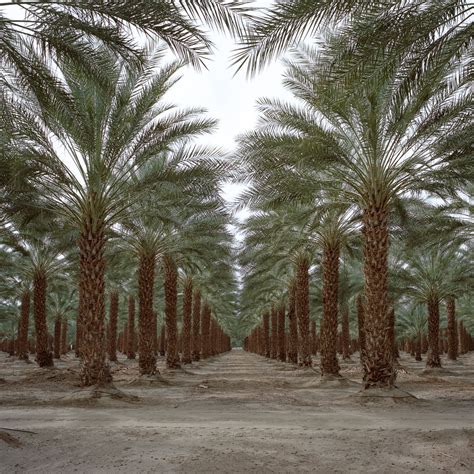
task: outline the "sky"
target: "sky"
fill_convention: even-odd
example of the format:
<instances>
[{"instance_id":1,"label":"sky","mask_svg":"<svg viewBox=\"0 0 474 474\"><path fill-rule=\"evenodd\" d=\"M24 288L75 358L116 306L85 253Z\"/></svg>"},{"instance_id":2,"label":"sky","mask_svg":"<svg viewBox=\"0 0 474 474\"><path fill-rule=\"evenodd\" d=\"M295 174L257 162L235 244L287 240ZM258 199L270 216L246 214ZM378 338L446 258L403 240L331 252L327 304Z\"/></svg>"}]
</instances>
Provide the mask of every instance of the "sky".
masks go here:
<instances>
[{"instance_id":1,"label":"sky","mask_svg":"<svg viewBox=\"0 0 474 474\"><path fill-rule=\"evenodd\" d=\"M167 99L178 105L187 106L198 106L206 108L211 116L219 121L218 129L211 136L207 136L202 140L207 143L220 146L225 150L231 152L235 149L237 137L244 132L252 129L256 124L258 117L256 106L257 99L263 97L289 97L289 93L282 86L283 67L280 62L276 62L252 79L247 79L244 71L234 75L234 71L230 66L230 60L234 44L233 40L219 35L210 35L218 48L213 60L208 65L208 71L197 72L190 67L184 68L182 79L173 87L167 95ZM231 202L242 188L241 185L226 183L223 188L224 196Z\"/></svg>"}]
</instances>

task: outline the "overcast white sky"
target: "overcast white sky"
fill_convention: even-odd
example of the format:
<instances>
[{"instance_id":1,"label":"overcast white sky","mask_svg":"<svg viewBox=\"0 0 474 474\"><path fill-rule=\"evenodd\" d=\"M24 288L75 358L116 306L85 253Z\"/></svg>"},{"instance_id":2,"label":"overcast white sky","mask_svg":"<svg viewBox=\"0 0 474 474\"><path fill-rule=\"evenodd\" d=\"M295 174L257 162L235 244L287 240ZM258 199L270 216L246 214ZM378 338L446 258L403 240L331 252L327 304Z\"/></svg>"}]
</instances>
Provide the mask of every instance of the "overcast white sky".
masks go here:
<instances>
[{"instance_id":1,"label":"overcast white sky","mask_svg":"<svg viewBox=\"0 0 474 474\"><path fill-rule=\"evenodd\" d=\"M204 139L207 143L221 146L226 150L232 151L235 147L235 140L238 135L254 127L258 117L256 109L256 100L261 97L290 97L289 93L282 87L282 79L283 67L281 62L276 62L253 78L248 80L243 71L234 76L235 70L230 67L230 60L234 44L234 40L213 33L211 36L218 49L212 59L208 64L208 70L199 72L187 66L183 71L183 77L167 95L167 99L178 105L189 106L201 106L206 108L211 116L219 121L218 130L211 136ZM225 196L232 201L241 186L225 185Z\"/></svg>"}]
</instances>

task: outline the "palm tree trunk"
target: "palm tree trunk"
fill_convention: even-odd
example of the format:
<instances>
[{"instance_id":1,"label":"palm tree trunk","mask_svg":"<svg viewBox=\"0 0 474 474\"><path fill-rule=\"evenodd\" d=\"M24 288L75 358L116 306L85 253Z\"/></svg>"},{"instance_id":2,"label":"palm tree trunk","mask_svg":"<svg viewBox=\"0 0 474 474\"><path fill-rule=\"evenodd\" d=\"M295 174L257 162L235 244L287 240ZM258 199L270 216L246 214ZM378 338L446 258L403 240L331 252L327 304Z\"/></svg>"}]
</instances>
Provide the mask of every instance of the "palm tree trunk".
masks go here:
<instances>
[{"instance_id":1,"label":"palm tree trunk","mask_svg":"<svg viewBox=\"0 0 474 474\"><path fill-rule=\"evenodd\" d=\"M127 340L127 359L135 359L136 356L135 351L135 301L134 297L130 294L128 301L128 313Z\"/></svg>"},{"instance_id":2,"label":"palm tree trunk","mask_svg":"<svg viewBox=\"0 0 474 474\"><path fill-rule=\"evenodd\" d=\"M82 317L83 311L82 312L83 304L82 305L83 298L83 291L81 286L79 283L78 296L78 303L76 323L76 327L75 350L75 355L77 358L81 357L81 344L83 329L83 315Z\"/></svg>"},{"instance_id":3,"label":"palm tree trunk","mask_svg":"<svg viewBox=\"0 0 474 474\"><path fill-rule=\"evenodd\" d=\"M165 305L166 335L167 333L167 356L166 361L168 369L174 369L180 367L177 343L177 273L175 264L171 257L165 256L163 260L164 266Z\"/></svg>"},{"instance_id":4,"label":"palm tree trunk","mask_svg":"<svg viewBox=\"0 0 474 474\"><path fill-rule=\"evenodd\" d=\"M455 299L451 296L447 301L447 314L448 322L447 326L448 336L448 359L453 360L457 360L458 350L458 344L457 327L455 313Z\"/></svg>"},{"instance_id":5,"label":"palm tree trunk","mask_svg":"<svg viewBox=\"0 0 474 474\"><path fill-rule=\"evenodd\" d=\"M194 291L193 300L193 316L192 339L192 357L193 361L200 361L201 343L200 333L201 321L200 322L201 315L201 295L200 290L196 288Z\"/></svg>"},{"instance_id":6,"label":"palm tree trunk","mask_svg":"<svg viewBox=\"0 0 474 474\"><path fill-rule=\"evenodd\" d=\"M161 356L165 356L166 352L166 325L164 321L161 328L160 337L160 354Z\"/></svg>"},{"instance_id":7,"label":"palm tree trunk","mask_svg":"<svg viewBox=\"0 0 474 474\"><path fill-rule=\"evenodd\" d=\"M327 245L324 249L322 266L323 270L323 319L320 331L321 357L321 374L339 376L340 367L338 362L337 353L338 337L337 333L338 323L337 319L338 309L338 298L339 256L339 246L332 246Z\"/></svg>"},{"instance_id":8,"label":"palm tree trunk","mask_svg":"<svg viewBox=\"0 0 474 474\"><path fill-rule=\"evenodd\" d=\"M63 355L67 354L68 350L67 344L68 328L68 322L66 317L63 317L63 319L61 327L61 354Z\"/></svg>"},{"instance_id":9,"label":"palm tree trunk","mask_svg":"<svg viewBox=\"0 0 474 474\"><path fill-rule=\"evenodd\" d=\"M428 302L428 343L429 347L427 359L426 366L430 368L434 368L441 367L441 363L439 353L439 301L435 298L430 298Z\"/></svg>"},{"instance_id":10,"label":"palm tree trunk","mask_svg":"<svg viewBox=\"0 0 474 474\"><path fill-rule=\"evenodd\" d=\"M59 359L60 359L61 353L61 318L57 317L55 321L54 328L54 358Z\"/></svg>"},{"instance_id":11,"label":"palm tree trunk","mask_svg":"<svg viewBox=\"0 0 474 474\"><path fill-rule=\"evenodd\" d=\"M271 358L273 359L277 359L278 355L278 318L277 311L275 307L276 306L272 306L271 313Z\"/></svg>"},{"instance_id":12,"label":"palm tree trunk","mask_svg":"<svg viewBox=\"0 0 474 474\"><path fill-rule=\"evenodd\" d=\"M183 354L182 361L184 364L188 364L192 362L191 345L191 340L192 320L191 322L192 312L193 286L192 278L189 277L185 279L183 291L183 328L182 332L183 340Z\"/></svg>"},{"instance_id":13,"label":"palm tree trunk","mask_svg":"<svg viewBox=\"0 0 474 474\"><path fill-rule=\"evenodd\" d=\"M299 364L303 366L312 366L309 327L310 316L309 299L309 262L307 258L301 255L297 262L296 275L296 312L299 329L299 341L300 357Z\"/></svg>"},{"instance_id":14,"label":"palm tree trunk","mask_svg":"<svg viewBox=\"0 0 474 474\"><path fill-rule=\"evenodd\" d=\"M278 310L278 360L286 362L285 338L285 305L282 304Z\"/></svg>"},{"instance_id":15,"label":"palm tree trunk","mask_svg":"<svg viewBox=\"0 0 474 474\"><path fill-rule=\"evenodd\" d=\"M362 366L363 372L363 380L365 381L367 376L366 367L366 342L364 324L364 305L362 296L358 294L357 299L357 309L358 331L360 361Z\"/></svg>"},{"instance_id":16,"label":"palm tree trunk","mask_svg":"<svg viewBox=\"0 0 474 474\"><path fill-rule=\"evenodd\" d=\"M21 360L29 360L28 349L28 330L29 324L30 302L30 290L26 290L22 293L21 302L21 312L19 329L18 342L18 358Z\"/></svg>"},{"instance_id":17,"label":"palm tree trunk","mask_svg":"<svg viewBox=\"0 0 474 474\"><path fill-rule=\"evenodd\" d=\"M105 263L104 252L105 248L104 225L98 225L95 229L90 222L86 222L79 239L80 259L80 274L79 283L82 294L81 312L82 327L80 343L81 361L81 382L83 386L111 383L112 379L109 367L106 361L106 355L107 349L105 341Z\"/></svg>"},{"instance_id":18,"label":"palm tree trunk","mask_svg":"<svg viewBox=\"0 0 474 474\"><path fill-rule=\"evenodd\" d=\"M155 266L155 254L142 254L139 261L138 278L139 319L139 370L141 375L153 375L157 372L156 365L156 357L154 351L153 320L154 316L153 307L153 297Z\"/></svg>"},{"instance_id":19,"label":"palm tree trunk","mask_svg":"<svg viewBox=\"0 0 474 474\"><path fill-rule=\"evenodd\" d=\"M389 246L388 213L386 207L378 207L373 205L363 211L364 265L365 286L364 290L365 298L365 314L364 323L366 339L366 368L367 376L365 382L365 388L380 387L393 387L396 376L394 368L392 354L387 351L388 344L386 330L386 322L388 314L388 252Z\"/></svg>"},{"instance_id":20,"label":"palm tree trunk","mask_svg":"<svg viewBox=\"0 0 474 474\"><path fill-rule=\"evenodd\" d=\"M47 287L46 276L43 272L37 271L34 276L33 283L34 290L33 295L33 305L36 339L36 360L40 367L49 367L53 366L53 357L48 344L48 332L46 320L46 291Z\"/></svg>"},{"instance_id":21,"label":"palm tree trunk","mask_svg":"<svg viewBox=\"0 0 474 474\"><path fill-rule=\"evenodd\" d=\"M416 361L420 361L422 360L421 353L421 345L422 337L421 333L416 337L415 342L415 359Z\"/></svg>"},{"instance_id":22,"label":"palm tree trunk","mask_svg":"<svg viewBox=\"0 0 474 474\"><path fill-rule=\"evenodd\" d=\"M310 328L311 334L311 353L314 355L318 354L317 353L317 337L316 322L315 320L311 320L311 324Z\"/></svg>"},{"instance_id":23,"label":"palm tree trunk","mask_svg":"<svg viewBox=\"0 0 474 474\"><path fill-rule=\"evenodd\" d=\"M350 349L349 345L350 341L349 320L349 310L347 306L345 306L342 312L342 354L343 360L351 360L350 353Z\"/></svg>"},{"instance_id":24,"label":"palm tree trunk","mask_svg":"<svg viewBox=\"0 0 474 474\"><path fill-rule=\"evenodd\" d=\"M263 335L263 355L268 358L270 357L270 330L269 323L270 315L268 311L264 311L262 315Z\"/></svg>"},{"instance_id":25,"label":"palm tree trunk","mask_svg":"<svg viewBox=\"0 0 474 474\"><path fill-rule=\"evenodd\" d=\"M294 283L289 287L288 308L289 330L289 339L288 358L289 362L296 364L298 363L298 335L297 320L295 308L296 301L295 300L296 287Z\"/></svg>"},{"instance_id":26,"label":"palm tree trunk","mask_svg":"<svg viewBox=\"0 0 474 474\"><path fill-rule=\"evenodd\" d=\"M210 353L210 325L211 311L208 303L205 301L203 306L201 318L201 322L202 358L205 359L209 357Z\"/></svg>"},{"instance_id":27,"label":"palm tree trunk","mask_svg":"<svg viewBox=\"0 0 474 474\"><path fill-rule=\"evenodd\" d=\"M117 361L117 348L116 344L117 340L117 329L118 307L118 295L117 291L112 291L110 295L109 321L109 328L108 349L109 361Z\"/></svg>"}]
</instances>

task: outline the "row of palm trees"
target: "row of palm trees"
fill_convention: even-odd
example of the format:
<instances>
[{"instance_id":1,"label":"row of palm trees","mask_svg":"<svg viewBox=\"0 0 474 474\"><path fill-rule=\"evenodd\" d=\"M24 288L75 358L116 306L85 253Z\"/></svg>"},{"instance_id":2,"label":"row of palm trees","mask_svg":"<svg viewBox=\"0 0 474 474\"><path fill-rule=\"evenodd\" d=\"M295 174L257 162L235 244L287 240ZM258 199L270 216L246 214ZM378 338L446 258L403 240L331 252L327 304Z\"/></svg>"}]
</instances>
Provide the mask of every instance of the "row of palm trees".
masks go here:
<instances>
[{"instance_id":1,"label":"row of palm trees","mask_svg":"<svg viewBox=\"0 0 474 474\"><path fill-rule=\"evenodd\" d=\"M345 324L348 303L357 308L365 388L393 387L396 377L395 322L399 313L410 312L413 305L424 304L429 326L428 367L440 367L438 350L440 302L467 299L472 285L471 225L468 220L469 204L466 200L472 180L472 102L467 65L472 59L472 6L463 1L433 2L301 2L280 2L259 17L236 55L236 63L253 73L304 38L318 37L317 46L302 45L286 63L284 84L293 97L292 101L264 98L259 101L260 120L256 129L240 138L238 156L249 180L240 206L247 206L252 216L245 225L246 236L240 260L245 272L243 317L253 338L266 328L265 315L274 305L286 307L291 342L293 301L299 330L299 363L310 365L308 302L316 299L321 311L321 374L334 376L340 374L336 354L338 319ZM353 266L356 270L352 289L341 279L342 273ZM465 317L473 325L468 302ZM310 279L316 279L312 293Z\"/></svg>"},{"instance_id":2,"label":"row of palm trees","mask_svg":"<svg viewBox=\"0 0 474 474\"><path fill-rule=\"evenodd\" d=\"M54 299L77 288L77 301L72 305L76 315L76 353L81 357L81 382L86 386L111 382L107 353L113 361L117 313L116 292L128 287L137 293L139 366L141 374L151 375L156 372L155 340L157 310L162 304L165 317L168 368L179 366L176 323L178 296L184 300L183 333L189 334L190 291L196 290L203 307L202 322L194 322L194 335L204 340L203 356L218 348L209 346L209 336L223 348L228 349L227 337L215 318L218 313L223 323L234 313L235 280L232 265L232 239L228 229L230 218L220 194L220 185L227 176L225 155L216 147L197 145L196 138L214 131L217 123L198 108L180 109L166 101L165 94L177 82L182 63L165 61L165 43L183 60L199 67L213 48L199 22L203 20L216 27L236 33L243 26L239 2L155 2L142 9L127 3L105 6L99 2L53 2L46 4L16 3L28 13L23 20L2 16L1 68L2 162L1 247L7 296L2 302L6 324L14 321L19 299L24 302L18 337L21 357L26 358L27 323L26 296L31 291L35 328L35 347L37 364L44 367L54 364L48 342L47 313L52 311ZM145 46L139 46L131 31L145 32L150 39ZM157 271L163 278L163 295L157 295ZM189 362L189 336L185 337L183 360ZM111 315L106 323L106 294L111 297ZM183 281L183 295L177 295Z\"/></svg>"}]
</instances>

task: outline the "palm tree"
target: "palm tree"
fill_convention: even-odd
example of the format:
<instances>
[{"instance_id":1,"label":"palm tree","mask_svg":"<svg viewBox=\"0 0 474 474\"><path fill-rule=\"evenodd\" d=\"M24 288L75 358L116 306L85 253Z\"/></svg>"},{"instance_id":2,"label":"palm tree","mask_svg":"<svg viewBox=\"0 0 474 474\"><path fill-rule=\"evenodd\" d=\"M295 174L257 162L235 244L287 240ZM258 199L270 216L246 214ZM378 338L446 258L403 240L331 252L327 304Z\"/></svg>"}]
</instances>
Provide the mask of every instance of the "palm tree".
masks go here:
<instances>
[{"instance_id":1,"label":"palm tree","mask_svg":"<svg viewBox=\"0 0 474 474\"><path fill-rule=\"evenodd\" d=\"M420 303L426 304L428 316L428 335L429 351L426 364L428 368L442 367L439 353L439 342L440 302L444 300L450 300L456 295L462 295L472 283L471 259L457 249L450 249L443 246L443 248L433 248L424 250L408 259L408 265L405 271L405 282L407 294L411 295Z\"/></svg>"}]
</instances>

